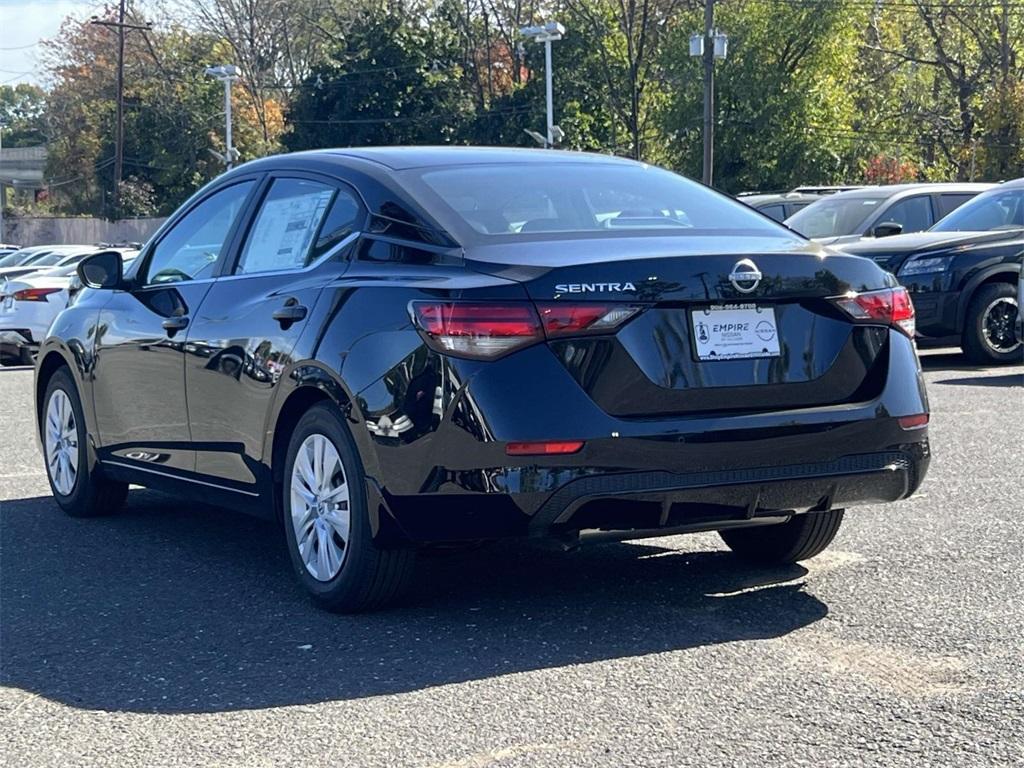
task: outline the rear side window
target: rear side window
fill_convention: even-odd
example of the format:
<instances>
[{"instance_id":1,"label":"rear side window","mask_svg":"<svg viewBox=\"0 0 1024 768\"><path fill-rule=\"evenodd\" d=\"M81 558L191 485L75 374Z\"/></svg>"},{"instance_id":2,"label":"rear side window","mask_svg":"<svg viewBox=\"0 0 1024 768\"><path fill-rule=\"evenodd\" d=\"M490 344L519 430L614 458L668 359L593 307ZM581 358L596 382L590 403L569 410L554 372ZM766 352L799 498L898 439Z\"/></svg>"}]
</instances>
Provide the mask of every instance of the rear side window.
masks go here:
<instances>
[{"instance_id":1,"label":"rear side window","mask_svg":"<svg viewBox=\"0 0 1024 768\"><path fill-rule=\"evenodd\" d=\"M939 195L938 202L939 211L938 214L939 218L944 217L974 197L972 194L958 194L944 193Z\"/></svg>"},{"instance_id":2,"label":"rear side window","mask_svg":"<svg viewBox=\"0 0 1024 768\"><path fill-rule=\"evenodd\" d=\"M536 233L605 233L609 231L648 231L654 234L750 233L781 236L788 234L744 205L676 174L651 166L611 163L554 162L463 166L410 172L410 186L418 189L421 201L447 229L478 235L514 239Z\"/></svg>"},{"instance_id":3,"label":"rear side window","mask_svg":"<svg viewBox=\"0 0 1024 768\"><path fill-rule=\"evenodd\" d=\"M179 220L157 244L149 261L146 283L170 283L210 277L233 226L255 182L245 181L215 192L193 208Z\"/></svg>"},{"instance_id":4,"label":"rear side window","mask_svg":"<svg viewBox=\"0 0 1024 768\"><path fill-rule=\"evenodd\" d=\"M893 222L901 224L903 233L910 233L922 231L929 228L934 222L930 195L921 195L904 199L892 205L888 210L883 213L875 223Z\"/></svg>"},{"instance_id":5,"label":"rear side window","mask_svg":"<svg viewBox=\"0 0 1024 768\"><path fill-rule=\"evenodd\" d=\"M777 221L781 221L785 219L785 208L781 205L768 205L770 206L765 206L758 209L761 213Z\"/></svg>"},{"instance_id":6,"label":"rear side window","mask_svg":"<svg viewBox=\"0 0 1024 768\"><path fill-rule=\"evenodd\" d=\"M353 231L360 209L358 204L350 194L331 185L304 179L280 178L274 180L257 213L237 266L235 274L250 274L262 272L301 269L316 260Z\"/></svg>"}]
</instances>

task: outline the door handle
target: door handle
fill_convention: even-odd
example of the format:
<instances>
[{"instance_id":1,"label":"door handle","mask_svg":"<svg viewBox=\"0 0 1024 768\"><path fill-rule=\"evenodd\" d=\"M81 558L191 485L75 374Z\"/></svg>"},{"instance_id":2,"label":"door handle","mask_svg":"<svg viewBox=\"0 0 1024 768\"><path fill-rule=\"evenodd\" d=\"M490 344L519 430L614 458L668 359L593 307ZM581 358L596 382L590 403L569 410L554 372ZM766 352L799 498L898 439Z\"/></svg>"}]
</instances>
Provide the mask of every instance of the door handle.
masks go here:
<instances>
[{"instance_id":1,"label":"door handle","mask_svg":"<svg viewBox=\"0 0 1024 768\"><path fill-rule=\"evenodd\" d=\"M275 311L272 315L273 319L278 321L281 325L282 329L286 329L296 322L303 320L306 316L308 311L306 307L297 303L295 299L290 299L284 306Z\"/></svg>"},{"instance_id":2,"label":"door handle","mask_svg":"<svg viewBox=\"0 0 1024 768\"><path fill-rule=\"evenodd\" d=\"M166 319L162 322L162 327L166 332L169 337L173 337L177 332L186 328L190 322L187 316L173 316Z\"/></svg>"}]
</instances>

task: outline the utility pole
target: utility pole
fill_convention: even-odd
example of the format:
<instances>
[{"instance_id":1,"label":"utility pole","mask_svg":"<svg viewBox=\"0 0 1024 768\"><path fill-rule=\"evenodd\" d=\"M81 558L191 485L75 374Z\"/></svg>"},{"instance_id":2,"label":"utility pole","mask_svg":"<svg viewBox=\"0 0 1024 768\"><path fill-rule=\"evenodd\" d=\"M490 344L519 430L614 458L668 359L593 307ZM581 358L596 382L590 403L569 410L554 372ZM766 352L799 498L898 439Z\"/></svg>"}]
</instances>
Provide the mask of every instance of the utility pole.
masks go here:
<instances>
[{"instance_id":1,"label":"utility pole","mask_svg":"<svg viewBox=\"0 0 1024 768\"><path fill-rule=\"evenodd\" d=\"M701 57L703 64L703 166L702 179L703 183L710 186L713 182L714 119L715 114L714 95L714 75L715 59L726 59L728 39L726 35L717 31L714 26L714 0L705 0L704 27L703 34L693 34L690 38L690 57Z\"/></svg>"},{"instance_id":2,"label":"utility pole","mask_svg":"<svg viewBox=\"0 0 1024 768\"><path fill-rule=\"evenodd\" d=\"M113 171L113 211L116 217L120 215L120 189L123 173L124 149L124 73L125 39L127 29L144 30L152 29L150 24L137 25L125 22L127 0L120 0L119 4L117 21L102 20L96 17L91 18L91 24L116 29L118 37L117 52L115 140Z\"/></svg>"},{"instance_id":3,"label":"utility pole","mask_svg":"<svg viewBox=\"0 0 1024 768\"><path fill-rule=\"evenodd\" d=\"M703 166L702 179L703 183L710 186L713 180L714 111L714 0L705 0L703 60L704 76L703 135Z\"/></svg>"},{"instance_id":4,"label":"utility pole","mask_svg":"<svg viewBox=\"0 0 1024 768\"><path fill-rule=\"evenodd\" d=\"M224 87L225 117L226 122L225 129L225 151L223 155L215 152L213 153L224 162L227 170L231 169L238 156L237 150L233 148L232 127L232 114L231 91L232 83L239 78L239 68L234 65L220 65L206 68L205 74L215 78L223 83Z\"/></svg>"}]
</instances>

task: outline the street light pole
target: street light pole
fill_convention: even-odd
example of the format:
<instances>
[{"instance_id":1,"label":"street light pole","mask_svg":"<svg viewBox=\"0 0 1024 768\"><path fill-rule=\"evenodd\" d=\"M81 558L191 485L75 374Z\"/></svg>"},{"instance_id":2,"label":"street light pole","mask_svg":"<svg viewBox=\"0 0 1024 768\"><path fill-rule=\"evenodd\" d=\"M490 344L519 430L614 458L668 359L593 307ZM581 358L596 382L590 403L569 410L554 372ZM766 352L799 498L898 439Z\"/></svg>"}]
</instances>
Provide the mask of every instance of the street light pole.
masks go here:
<instances>
[{"instance_id":1,"label":"street light pole","mask_svg":"<svg viewBox=\"0 0 1024 768\"><path fill-rule=\"evenodd\" d=\"M520 34L536 42L542 42L545 46L545 84L546 106L546 129L544 144L545 148L553 148L561 133L560 129L554 124L553 111L553 85L552 42L561 39L565 33L565 28L557 22L549 22L541 26L524 27L519 30Z\"/></svg>"},{"instance_id":2,"label":"street light pole","mask_svg":"<svg viewBox=\"0 0 1024 768\"><path fill-rule=\"evenodd\" d=\"M547 149L554 146L553 128L554 124L553 117L553 83L552 60L552 43L550 37L544 41L545 49L546 100L546 129Z\"/></svg>"},{"instance_id":3,"label":"street light pole","mask_svg":"<svg viewBox=\"0 0 1024 768\"><path fill-rule=\"evenodd\" d=\"M6 188L2 176L2 157L3 153L2 144L2 139L3 131L6 126L6 122L0 121L0 244L5 243L4 230L4 207L6 203Z\"/></svg>"},{"instance_id":4,"label":"street light pole","mask_svg":"<svg viewBox=\"0 0 1024 768\"><path fill-rule=\"evenodd\" d=\"M213 67L209 67L205 70L205 74L215 78L223 83L224 89L225 117L225 152L221 158L229 171L233 166L233 162L237 159L237 152L233 146L231 88L233 82L239 78L239 69L233 65L220 65Z\"/></svg>"}]
</instances>

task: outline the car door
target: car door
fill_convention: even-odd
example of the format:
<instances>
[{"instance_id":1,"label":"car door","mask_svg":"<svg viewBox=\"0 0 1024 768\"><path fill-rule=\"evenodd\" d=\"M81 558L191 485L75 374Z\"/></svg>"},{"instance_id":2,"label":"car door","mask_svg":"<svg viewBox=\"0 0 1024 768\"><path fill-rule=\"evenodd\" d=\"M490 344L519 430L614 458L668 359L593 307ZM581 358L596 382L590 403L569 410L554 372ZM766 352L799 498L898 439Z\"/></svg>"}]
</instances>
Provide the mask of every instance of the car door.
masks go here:
<instances>
[{"instance_id":1,"label":"car door","mask_svg":"<svg viewBox=\"0 0 1024 768\"><path fill-rule=\"evenodd\" d=\"M98 316L93 373L93 395L102 459L153 472L195 470L186 408L183 351L188 324L212 285L212 279L242 217L243 212L257 183L252 177L218 189L192 204L147 249L128 289L115 291Z\"/></svg>"},{"instance_id":2,"label":"car door","mask_svg":"<svg viewBox=\"0 0 1024 768\"><path fill-rule=\"evenodd\" d=\"M348 265L345 255L366 215L357 194L343 184L317 176L279 173L269 178L236 256L224 275L215 280L188 332L185 376L192 438L196 451L197 471L235 489L251 491L260 479L259 468L270 407L278 380L293 364L290 355L325 284L345 271Z\"/></svg>"}]
</instances>

